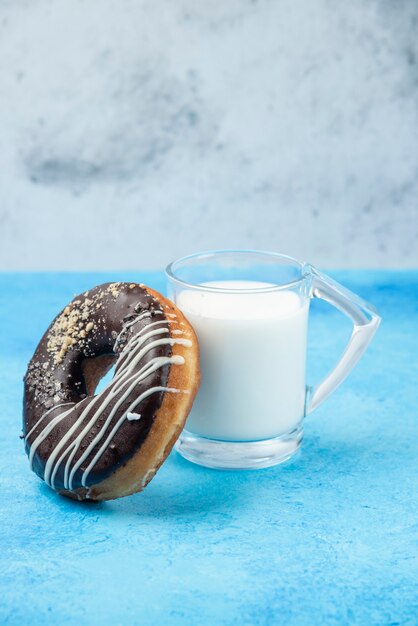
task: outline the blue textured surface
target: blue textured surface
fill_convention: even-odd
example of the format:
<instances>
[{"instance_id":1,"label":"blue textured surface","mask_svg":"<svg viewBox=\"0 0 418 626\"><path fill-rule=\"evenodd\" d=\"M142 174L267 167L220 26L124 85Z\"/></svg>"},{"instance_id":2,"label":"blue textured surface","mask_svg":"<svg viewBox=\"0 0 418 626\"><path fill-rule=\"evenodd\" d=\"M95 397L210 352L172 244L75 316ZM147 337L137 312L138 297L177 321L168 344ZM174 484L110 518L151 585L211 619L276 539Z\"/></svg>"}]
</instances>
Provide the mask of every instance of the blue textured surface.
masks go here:
<instances>
[{"instance_id":1,"label":"blue textured surface","mask_svg":"<svg viewBox=\"0 0 418 626\"><path fill-rule=\"evenodd\" d=\"M51 318L76 293L108 279L141 280L161 290L164 278L157 273L0 275L1 321L1 379L2 416L0 472L1 487L0 622L10 624L97 624L266 626L276 624L343 624L416 625L418 621L417 592L417 488L418 272L350 272L333 272L334 276L377 305L384 321L366 356L343 386L307 421L302 453L289 464L256 472L218 472L193 466L173 453L144 493L105 504L79 504L57 496L31 474L20 439L22 379L28 359ZM311 317L309 375L315 381L331 366L350 331L343 318L325 305L314 306Z\"/></svg>"}]
</instances>

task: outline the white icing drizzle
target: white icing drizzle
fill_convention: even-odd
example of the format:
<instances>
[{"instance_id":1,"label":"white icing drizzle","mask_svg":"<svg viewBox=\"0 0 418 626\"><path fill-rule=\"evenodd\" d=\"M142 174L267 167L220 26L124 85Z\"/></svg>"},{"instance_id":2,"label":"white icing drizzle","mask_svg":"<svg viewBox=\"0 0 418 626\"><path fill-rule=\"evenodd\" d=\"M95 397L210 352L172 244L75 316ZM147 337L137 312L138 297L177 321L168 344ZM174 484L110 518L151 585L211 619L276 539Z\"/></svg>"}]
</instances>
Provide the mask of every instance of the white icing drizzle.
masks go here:
<instances>
[{"instance_id":1,"label":"white icing drizzle","mask_svg":"<svg viewBox=\"0 0 418 626\"><path fill-rule=\"evenodd\" d=\"M82 478L82 485L86 487L86 481L91 470L93 468L108 446L110 442L128 415L125 413L120 418L113 428L104 442L84 472ZM156 386L145 391L129 406L127 413L131 413L142 400L154 393L159 392L184 393L189 393L186 391L182 391L175 388L164 387L162 386ZM71 483L71 477L70 479L70 485Z\"/></svg>"},{"instance_id":2,"label":"white icing drizzle","mask_svg":"<svg viewBox=\"0 0 418 626\"><path fill-rule=\"evenodd\" d=\"M113 348L113 351L116 351L116 348L122 336L126 331L128 329L139 321L148 317L151 317L151 313L150 311L146 311L136 317L132 320L124 324L122 329L121 331L116 338ZM160 311L155 311L155 313L162 314L162 312Z\"/></svg>"},{"instance_id":3,"label":"white icing drizzle","mask_svg":"<svg viewBox=\"0 0 418 626\"><path fill-rule=\"evenodd\" d=\"M46 417L53 411L63 406L68 406L70 403L73 407L75 403L67 402L69 403L64 403L53 406L53 407L45 412L35 424L28 432L25 437L25 442L27 441L29 436L34 432L42 420Z\"/></svg>"},{"instance_id":4,"label":"white icing drizzle","mask_svg":"<svg viewBox=\"0 0 418 626\"><path fill-rule=\"evenodd\" d=\"M132 361L126 371L122 370L116 375L108 387L118 386L112 390L101 407L95 413L91 419L84 428L69 446L73 451L70 455L66 463L64 479L65 488L72 489L72 480L75 473L92 450L105 434L106 429L110 424L116 412L133 390L136 385L153 371L159 367L172 362L177 357L160 357L159 365L156 368L153 363L154 359L147 364L136 374L126 380L120 385L121 381L129 374L145 354L154 347L165 344L174 345L182 340L160 339L149 344L140 351L134 359L132 357L134 350L130 355L127 362ZM68 479L68 474L71 463L84 437L90 430L98 420L103 410L120 390L128 381L133 381L113 407L101 430L87 448L75 464ZM141 346L155 331L151 332L143 336ZM68 451L67 449L57 463L57 469ZM181 356L182 362L178 361L177 364L183 364L184 361ZM82 422L82 415L78 421Z\"/></svg>"},{"instance_id":5,"label":"white icing drizzle","mask_svg":"<svg viewBox=\"0 0 418 626\"><path fill-rule=\"evenodd\" d=\"M64 488L72 490L74 475L100 442L106 438L82 473L81 483L85 487L88 476L125 420L139 420L141 415L133 411L146 397L158 392L179 393L190 393L186 391L168 387L156 386L146 390L134 400L105 437L107 431L117 411L134 389L136 385L155 371L169 364L178 365L184 364L184 358L178 354L167 357L154 357L135 373L133 371L147 353L154 348L163 345L182 345L191 348L192 342L187 339L165 337L152 340L144 346L145 342L158 335L171 333L168 328L154 328L162 324L169 324L170 320L159 320L149 324L132 336L119 355L115 376L103 391L86 404L82 412L57 444L47 460L44 471L44 481L54 488L56 473L65 459L64 476ZM59 422L70 414L74 407L74 403L66 403L51 408L41 417L26 435L26 441L50 412L59 407L71 404L71 408L54 417L42 430L31 444L29 458L31 466L37 449ZM84 438L91 430L100 418L104 410L121 390L125 389L115 404L100 430L86 448L71 468L74 458ZM151 316L151 312L147 311L126 323L116 339L114 346L115 350L123 334L140 320ZM94 413L74 439L70 441L74 434L89 416L94 407ZM182 330L174 330L172 334L184 334ZM161 310L153 313L163 315ZM172 317L177 317L173 314L166 314ZM100 403L104 396L104 402Z\"/></svg>"},{"instance_id":6,"label":"white icing drizzle","mask_svg":"<svg viewBox=\"0 0 418 626\"><path fill-rule=\"evenodd\" d=\"M90 421L87 425L74 441L72 445L74 445L74 452L67 462L65 470L65 476L64 483L68 489L72 489L72 481L75 473L89 455L94 448L102 439L115 414L119 408L128 397L138 383L149 375L149 370L155 371L158 367L149 368L145 366L148 369L141 375L144 368L135 376L133 382L125 391L115 404L100 431L86 449L74 465L68 478L68 473L70 464L83 438L88 432L93 424L95 423L102 412L102 407L95 413ZM171 362L174 357L165 357L165 363L160 362L159 367ZM109 395L103 406L105 408L113 398ZM184 359L181 362L177 360L177 364L184 364ZM132 411L134 407L129 407L128 412ZM82 484L85 486L83 477ZM143 399L148 396L144 396L140 398ZM125 412L124 418L127 417ZM156 390L157 388L151 388Z\"/></svg>"},{"instance_id":7,"label":"white icing drizzle","mask_svg":"<svg viewBox=\"0 0 418 626\"><path fill-rule=\"evenodd\" d=\"M59 422L68 415L69 415L73 408L74 407L60 414L51 420L44 429L35 439L30 448L29 459L31 469L33 465L33 458L37 448Z\"/></svg>"},{"instance_id":8,"label":"white icing drizzle","mask_svg":"<svg viewBox=\"0 0 418 626\"><path fill-rule=\"evenodd\" d=\"M151 331L145 335L136 335L127 343L125 347L120 354L118 360L118 369L126 359L127 364L133 357L134 353L134 349L144 344L147 339L153 336L164 334L168 334L170 332L168 328L162 328L160 329L155 329Z\"/></svg>"}]
</instances>

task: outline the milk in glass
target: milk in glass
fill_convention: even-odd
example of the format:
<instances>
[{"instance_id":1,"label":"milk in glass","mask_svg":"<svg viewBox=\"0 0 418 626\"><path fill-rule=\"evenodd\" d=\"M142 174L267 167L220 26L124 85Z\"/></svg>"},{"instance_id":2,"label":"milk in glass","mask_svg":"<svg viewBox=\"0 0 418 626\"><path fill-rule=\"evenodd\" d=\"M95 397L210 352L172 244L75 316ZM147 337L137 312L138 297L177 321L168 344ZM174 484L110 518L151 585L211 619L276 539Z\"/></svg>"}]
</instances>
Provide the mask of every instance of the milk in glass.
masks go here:
<instances>
[{"instance_id":1,"label":"milk in glass","mask_svg":"<svg viewBox=\"0 0 418 626\"><path fill-rule=\"evenodd\" d=\"M230 291L212 291L184 290L178 294L176 304L184 313L196 331L199 340L201 359L201 386L186 424L187 430L200 436L228 441L250 441L266 439L283 435L298 426L304 414L307 327L309 300L303 301L298 294L290 290L239 293L233 290L256 289L275 286L268 283L249 281L217 281L202 284L206 286Z\"/></svg>"}]
</instances>

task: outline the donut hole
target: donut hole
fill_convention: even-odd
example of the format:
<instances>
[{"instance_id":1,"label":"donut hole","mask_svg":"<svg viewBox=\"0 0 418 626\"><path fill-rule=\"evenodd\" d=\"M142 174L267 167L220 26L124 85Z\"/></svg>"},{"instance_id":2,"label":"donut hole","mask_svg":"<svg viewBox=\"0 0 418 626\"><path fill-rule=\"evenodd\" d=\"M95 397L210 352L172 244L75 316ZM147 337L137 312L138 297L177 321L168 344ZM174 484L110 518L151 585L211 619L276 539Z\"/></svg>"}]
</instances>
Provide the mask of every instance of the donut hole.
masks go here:
<instances>
[{"instance_id":1,"label":"donut hole","mask_svg":"<svg viewBox=\"0 0 418 626\"><path fill-rule=\"evenodd\" d=\"M113 377L116 361L116 357L112 355L102 355L87 359L83 362L81 367L88 395L90 396L101 392L107 385Z\"/></svg>"},{"instance_id":2,"label":"donut hole","mask_svg":"<svg viewBox=\"0 0 418 626\"><path fill-rule=\"evenodd\" d=\"M100 379L98 382L94 391L95 394L98 394L102 392L108 385L111 381L114 375L115 371L115 363L113 363L107 371Z\"/></svg>"}]
</instances>

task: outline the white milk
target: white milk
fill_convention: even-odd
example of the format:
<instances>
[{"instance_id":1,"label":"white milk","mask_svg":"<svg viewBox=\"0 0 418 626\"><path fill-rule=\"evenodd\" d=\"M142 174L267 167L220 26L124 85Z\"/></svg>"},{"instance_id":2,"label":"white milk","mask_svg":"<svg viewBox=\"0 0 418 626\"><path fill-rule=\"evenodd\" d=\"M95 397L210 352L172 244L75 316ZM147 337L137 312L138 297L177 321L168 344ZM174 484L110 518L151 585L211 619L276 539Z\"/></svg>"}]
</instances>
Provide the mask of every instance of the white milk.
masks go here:
<instances>
[{"instance_id":1,"label":"white milk","mask_svg":"<svg viewBox=\"0 0 418 626\"><path fill-rule=\"evenodd\" d=\"M296 293L289 291L277 291L262 293L226 293L186 290L179 293L176 302L193 326L198 336L200 346L202 379L201 386L186 425L187 430L201 436L228 441L244 441L259 440L278 436L295 428L303 417L305 397L305 374L307 327L309 300L304 303ZM220 281L204 283L203 285L228 289L247 289L273 286L268 283L248 281Z\"/></svg>"}]
</instances>

